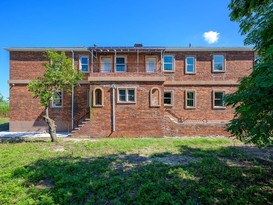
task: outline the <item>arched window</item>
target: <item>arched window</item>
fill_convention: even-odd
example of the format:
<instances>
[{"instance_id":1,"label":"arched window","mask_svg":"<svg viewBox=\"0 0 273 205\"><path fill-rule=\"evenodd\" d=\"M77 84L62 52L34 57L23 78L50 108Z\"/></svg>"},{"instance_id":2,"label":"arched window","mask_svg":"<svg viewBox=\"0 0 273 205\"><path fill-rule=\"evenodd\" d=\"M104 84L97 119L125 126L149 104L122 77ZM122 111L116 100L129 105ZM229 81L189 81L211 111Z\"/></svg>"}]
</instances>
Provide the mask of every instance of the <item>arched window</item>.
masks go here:
<instances>
[{"instance_id":1,"label":"arched window","mask_svg":"<svg viewBox=\"0 0 273 205\"><path fill-rule=\"evenodd\" d=\"M150 94L150 107L160 107L161 101L161 92L159 88L155 88L155 87L151 89Z\"/></svg>"},{"instance_id":2,"label":"arched window","mask_svg":"<svg viewBox=\"0 0 273 205\"><path fill-rule=\"evenodd\" d=\"M98 87L94 89L93 92L93 107L103 107L104 105L104 98L103 89L99 87Z\"/></svg>"}]
</instances>

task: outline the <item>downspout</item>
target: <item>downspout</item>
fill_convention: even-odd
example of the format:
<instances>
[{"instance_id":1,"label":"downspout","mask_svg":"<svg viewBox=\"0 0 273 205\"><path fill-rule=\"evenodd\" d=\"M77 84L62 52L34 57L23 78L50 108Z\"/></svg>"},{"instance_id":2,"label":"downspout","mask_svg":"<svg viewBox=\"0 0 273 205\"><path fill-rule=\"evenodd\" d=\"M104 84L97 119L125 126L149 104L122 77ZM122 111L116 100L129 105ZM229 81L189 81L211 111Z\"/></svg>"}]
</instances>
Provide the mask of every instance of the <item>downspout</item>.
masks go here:
<instances>
[{"instance_id":1,"label":"downspout","mask_svg":"<svg viewBox=\"0 0 273 205\"><path fill-rule=\"evenodd\" d=\"M113 83L111 86L112 90L112 131L113 133L116 129L115 122L115 91L116 87Z\"/></svg>"},{"instance_id":2,"label":"downspout","mask_svg":"<svg viewBox=\"0 0 273 205\"><path fill-rule=\"evenodd\" d=\"M71 99L72 97L71 113L71 120L72 126L71 127L73 131L74 127L74 85L72 85L72 94ZM74 70L74 52L72 49L72 67Z\"/></svg>"}]
</instances>

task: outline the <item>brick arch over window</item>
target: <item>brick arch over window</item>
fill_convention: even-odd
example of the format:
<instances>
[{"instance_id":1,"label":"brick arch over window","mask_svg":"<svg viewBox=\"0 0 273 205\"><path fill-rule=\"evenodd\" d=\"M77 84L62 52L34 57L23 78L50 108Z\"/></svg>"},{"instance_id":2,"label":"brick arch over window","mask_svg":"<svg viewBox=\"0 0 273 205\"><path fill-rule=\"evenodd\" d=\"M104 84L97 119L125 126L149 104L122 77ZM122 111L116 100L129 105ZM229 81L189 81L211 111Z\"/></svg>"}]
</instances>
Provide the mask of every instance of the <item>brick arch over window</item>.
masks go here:
<instances>
[{"instance_id":1,"label":"brick arch over window","mask_svg":"<svg viewBox=\"0 0 273 205\"><path fill-rule=\"evenodd\" d=\"M153 87L150 91L150 107L160 107L161 101L161 92L159 88L155 87Z\"/></svg>"},{"instance_id":2,"label":"brick arch over window","mask_svg":"<svg viewBox=\"0 0 273 205\"><path fill-rule=\"evenodd\" d=\"M102 88L100 87L96 87L95 89L94 87L93 94L93 107L103 107L104 105L104 93Z\"/></svg>"}]
</instances>

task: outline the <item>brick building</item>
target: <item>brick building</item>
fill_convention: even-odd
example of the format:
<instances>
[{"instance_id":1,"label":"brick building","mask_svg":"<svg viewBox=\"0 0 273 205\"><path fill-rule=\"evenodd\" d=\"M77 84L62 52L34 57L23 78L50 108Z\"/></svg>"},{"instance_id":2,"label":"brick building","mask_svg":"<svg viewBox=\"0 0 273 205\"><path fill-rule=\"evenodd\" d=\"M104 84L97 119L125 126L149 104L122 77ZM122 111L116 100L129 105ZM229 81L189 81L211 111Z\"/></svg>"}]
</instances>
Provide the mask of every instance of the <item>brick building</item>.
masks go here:
<instances>
[{"instance_id":1,"label":"brick building","mask_svg":"<svg viewBox=\"0 0 273 205\"><path fill-rule=\"evenodd\" d=\"M44 70L43 63L48 61L44 55L46 50L65 51L68 57L72 58L74 69L78 69L84 73L84 78L80 83L80 87L76 87L72 94L58 92L50 105L49 113L56 121L58 131L73 131L74 135L83 135L95 137L118 136L126 136L130 137L149 136L214 135L229 135L224 130L225 125L233 116L233 109L224 105L224 95L235 91L238 84L238 79L250 73L253 66L255 56L253 49L242 47L213 48L143 47L140 43L132 47L82 47L60 48L7 48L10 54L10 106L10 131L43 131L48 128L41 117L44 113L44 108L39 105L39 99L33 99L26 86L29 82L42 74Z\"/></svg>"}]
</instances>

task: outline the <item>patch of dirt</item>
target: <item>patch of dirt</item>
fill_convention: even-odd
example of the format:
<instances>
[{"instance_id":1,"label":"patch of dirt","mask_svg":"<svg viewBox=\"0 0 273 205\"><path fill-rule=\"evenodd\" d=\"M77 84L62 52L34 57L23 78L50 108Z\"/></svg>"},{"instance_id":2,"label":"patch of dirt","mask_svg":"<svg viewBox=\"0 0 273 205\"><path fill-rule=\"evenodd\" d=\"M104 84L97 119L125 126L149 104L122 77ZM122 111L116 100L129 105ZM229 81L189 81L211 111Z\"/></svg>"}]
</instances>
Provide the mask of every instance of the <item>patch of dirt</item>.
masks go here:
<instances>
[{"instance_id":1,"label":"patch of dirt","mask_svg":"<svg viewBox=\"0 0 273 205\"><path fill-rule=\"evenodd\" d=\"M160 162L164 164L173 166L182 165L186 165L195 162L200 161L200 158L187 156L183 155L169 155L162 157L158 157L152 158L152 161L156 162Z\"/></svg>"},{"instance_id":2,"label":"patch of dirt","mask_svg":"<svg viewBox=\"0 0 273 205\"><path fill-rule=\"evenodd\" d=\"M133 168L137 166L149 164L157 162L172 166L185 165L201 160L200 158L187 156L186 155L172 154L167 155L162 157L152 157L143 156L136 154L132 154L130 155L119 155L111 156L111 158L116 158L116 160L112 162L113 169L123 169L124 171L128 171Z\"/></svg>"},{"instance_id":3,"label":"patch of dirt","mask_svg":"<svg viewBox=\"0 0 273 205\"><path fill-rule=\"evenodd\" d=\"M52 180L46 179L42 180L40 180L36 185L35 183L35 188L39 190L46 189L50 189L54 187L52 182L50 181Z\"/></svg>"},{"instance_id":4,"label":"patch of dirt","mask_svg":"<svg viewBox=\"0 0 273 205\"><path fill-rule=\"evenodd\" d=\"M254 167L253 163L250 161L241 161L233 159L227 158L218 157L219 160L225 163L229 166L238 167Z\"/></svg>"}]
</instances>

